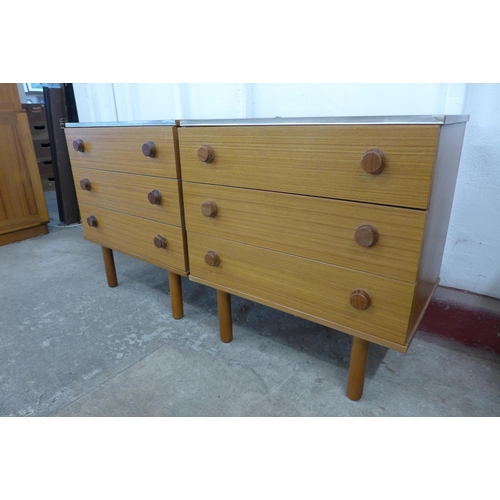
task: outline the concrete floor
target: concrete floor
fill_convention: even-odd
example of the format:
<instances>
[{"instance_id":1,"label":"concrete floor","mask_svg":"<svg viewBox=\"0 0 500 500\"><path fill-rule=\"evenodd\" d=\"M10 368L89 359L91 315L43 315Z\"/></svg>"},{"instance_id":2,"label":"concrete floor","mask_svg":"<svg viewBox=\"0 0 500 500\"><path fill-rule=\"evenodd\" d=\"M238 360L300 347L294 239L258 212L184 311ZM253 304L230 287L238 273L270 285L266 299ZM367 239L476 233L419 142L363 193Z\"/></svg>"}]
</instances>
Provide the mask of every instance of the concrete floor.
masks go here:
<instances>
[{"instance_id":1,"label":"concrete floor","mask_svg":"<svg viewBox=\"0 0 500 500\"><path fill-rule=\"evenodd\" d=\"M182 278L185 316L182 320L171 319L168 272L119 253L114 253L119 284L115 289L107 286L100 247L84 240L81 225L60 226L48 196L52 219L49 235L0 247L0 416L330 416L500 416L500 356L419 331L406 355L375 345L371 346L363 398L355 403L345 396L351 338L344 334L233 296L234 340L229 345L219 341L215 291Z\"/></svg>"}]
</instances>

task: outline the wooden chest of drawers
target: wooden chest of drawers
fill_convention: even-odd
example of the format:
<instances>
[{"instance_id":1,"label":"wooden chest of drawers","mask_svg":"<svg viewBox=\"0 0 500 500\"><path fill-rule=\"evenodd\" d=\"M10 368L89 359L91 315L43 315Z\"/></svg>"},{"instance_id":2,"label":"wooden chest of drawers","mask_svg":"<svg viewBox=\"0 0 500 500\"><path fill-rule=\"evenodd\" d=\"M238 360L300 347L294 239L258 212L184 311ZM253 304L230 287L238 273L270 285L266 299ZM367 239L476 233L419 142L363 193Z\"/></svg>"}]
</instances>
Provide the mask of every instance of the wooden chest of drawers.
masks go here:
<instances>
[{"instance_id":1,"label":"wooden chest of drawers","mask_svg":"<svg viewBox=\"0 0 500 500\"><path fill-rule=\"evenodd\" d=\"M180 121L178 131L191 279L217 289L221 339L228 343L232 338L230 294L234 294L316 322L352 335L353 341L347 391L348 397L356 401L362 394L369 341L406 353L438 281L467 117L402 117L303 120Z\"/></svg>"},{"instance_id":2,"label":"wooden chest of drawers","mask_svg":"<svg viewBox=\"0 0 500 500\"><path fill-rule=\"evenodd\" d=\"M109 286L117 286L117 281L112 250L119 251L168 270L173 317L178 319L183 317L181 282L180 277L188 275L188 265L181 188L177 133L174 122L149 122L145 124L67 124L65 131L82 219L85 238L102 246L105 266Z\"/></svg>"}]
</instances>

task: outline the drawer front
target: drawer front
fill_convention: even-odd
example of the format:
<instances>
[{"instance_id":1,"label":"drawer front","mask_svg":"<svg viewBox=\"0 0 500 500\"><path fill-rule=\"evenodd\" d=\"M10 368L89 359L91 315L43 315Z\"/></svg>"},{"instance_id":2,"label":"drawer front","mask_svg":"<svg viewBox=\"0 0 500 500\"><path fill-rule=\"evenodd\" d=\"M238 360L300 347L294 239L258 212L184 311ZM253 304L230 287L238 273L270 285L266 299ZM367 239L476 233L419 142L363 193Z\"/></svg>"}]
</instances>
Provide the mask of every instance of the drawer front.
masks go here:
<instances>
[{"instance_id":1,"label":"drawer front","mask_svg":"<svg viewBox=\"0 0 500 500\"><path fill-rule=\"evenodd\" d=\"M187 127L179 129L179 145L182 164L183 180L205 183L253 188L292 193L425 209L427 205L439 131L439 125L366 125L362 126L252 126L218 127ZM385 153L385 168L380 174L368 173L363 169L361 162L363 155L374 148ZM199 160L198 148L205 145L213 148L213 159L209 163Z\"/></svg>"},{"instance_id":2,"label":"drawer front","mask_svg":"<svg viewBox=\"0 0 500 500\"><path fill-rule=\"evenodd\" d=\"M112 127L66 128L65 130L71 164L73 166L149 175L173 178L180 178L179 162L174 137L176 131L175 127L164 126L125 127ZM143 145L150 143L154 144L154 157L146 156L143 152ZM73 145L74 141L81 141L83 151L76 151ZM150 144L146 147L146 152L153 152L153 148Z\"/></svg>"},{"instance_id":3,"label":"drawer front","mask_svg":"<svg viewBox=\"0 0 500 500\"><path fill-rule=\"evenodd\" d=\"M33 140L35 151L36 158L51 157L51 151L50 142L48 138L49 137L46 138Z\"/></svg>"},{"instance_id":4,"label":"drawer front","mask_svg":"<svg viewBox=\"0 0 500 500\"><path fill-rule=\"evenodd\" d=\"M128 214L153 220L176 226L183 226L182 210L180 202L180 180L157 177L128 174L76 167L72 168L79 203L89 204ZM149 201L150 196L153 203Z\"/></svg>"},{"instance_id":5,"label":"drawer front","mask_svg":"<svg viewBox=\"0 0 500 500\"><path fill-rule=\"evenodd\" d=\"M422 211L271 192L188 183L183 183L186 224L187 230L261 247L414 283L417 278L417 272L426 214Z\"/></svg>"},{"instance_id":6,"label":"drawer front","mask_svg":"<svg viewBox=\"0 0 500 500\"><path fill-rule=\"evenodd\" d=\"M80 204L82 223L85 238L93 242L127 254L163 268L186 272L188 268L184 229L177 227L141 218L123 214L90 205ZM167 240L166 248L158 248L153 241L159 235ZM97 221L97 227L89 227L87 219L93 215Z\"/></svg>"},{"instance_id":7,"label":"drawer front","mask_svg":"<svg viewBox=\"0 0 500 500\"><path fill-rule=\"evenodd\" d=\"M26 114L30 123L37 122L46 122L47 118L46 113L45 106L40 104L23 104L23 108L26 112Z\"/></svg>"},{"instance_id":8,"label":"drawer front","mask_svg":"<svg viewBox=\"0 0 500 500\"><path fill-rule=\"evenodd\" d=\"M414 289L414 285L407 283L326 264L273 251L189 232L188 234L190 270L191 276L217 288L222 287L235 294L241 293L254 300L279 309L284 307L309 316L310 320L323 320L400 344L405 344ZM367 290L371 297L371 306L364 310L357 310L351 305L350 298L352 292L358 289ZM208 265L205 260L208 251L215 252L220 260L217 266Z\"/></svg>"}]
</instances>

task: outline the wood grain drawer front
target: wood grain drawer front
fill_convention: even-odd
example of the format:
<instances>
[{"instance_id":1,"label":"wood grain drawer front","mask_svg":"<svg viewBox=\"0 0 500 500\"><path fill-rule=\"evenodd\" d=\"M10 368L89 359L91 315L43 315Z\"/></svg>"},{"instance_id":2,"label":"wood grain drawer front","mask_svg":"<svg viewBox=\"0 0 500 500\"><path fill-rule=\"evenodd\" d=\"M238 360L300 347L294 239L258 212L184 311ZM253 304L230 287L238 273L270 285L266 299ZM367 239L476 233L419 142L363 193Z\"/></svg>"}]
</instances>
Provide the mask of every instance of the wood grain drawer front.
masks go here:
<instances>
[{"instance_id":1,"label":"wood grain drawer front","mask_svg":"<svg viewBox=\"0 0 500 500\"><path fill-rule=\"evenodd\" d=\"M173 178L180 178L179 161L174 138L177 132L175 127L166 126L118 127L88 127L66 128L65 130L69 153L72 166L87 167L115 171L166 177ZM76 151L74 147L74 141L80 141L82 151ZM146 153L155 153L153 157L144 155L143 145Z\"/></svg>"},{"instance_id":2,"label":"wood grain drawer front","mask_svg":"<svg viewBox=\"0 0 500 500\"><path fill-rule=\"evenodd\" d=\"M79 202L97 206L177 226L183 226L182 209L180 199L180 180L157 177L128 174L76 167L73 167L73 175L75 182L75 186Z\"/></svg>"},{"instance_id":3,"label":"wood grain drawer front","mask_svg":"<svg viewBox=\"0 0 500 500\"><path fill-rule=\"evenodd\" d=\"M187 230L270 249L414 283L417 278L418 265L426 215L424 211L390 207L312 197L189 183L183 183L186 224ZM377 241L359 241L359 236L366 226L372 227L378 235ZM206 213L207 203L215 204L215 215ZM360 246L370 243L374 246Z\"/></svg>"},{"instance_id":4,"label":"wood grain drawer front","mask_svg":"<svg viewBox=\"0 0 500 500\"><path fill-rule=\"evenodd\" d=\"M80 203L80 210L85 238L96 243L141 259L165 269L171 269L185 273L188 268L184 229L177 227L141 218L123 214L97 207ZM154 239L158 237L164 238L166 242L166 248L157 247ZM92 217L96 218L95 227L90 227L87 220Z\"/></svg>"},{"instance_id":5,"label":"wood grain drawer front","mask_svg":"<svg viewBox=\"0 0 500 500\"><path fill-rule=\"evenodd\" d=\"M435 158L439 129L438 125L367 125L363 126L275 126L187 127L179 129L179 144L184 180L196 182L251 188L408 207L427 208L431 178ZM361 163L364 154L373 148L384 152L386 166L380 174L366 173ZM204 145L213 149L213 158L208 154L210 162L200 161L197 149Z\"/></svg>"},{"instance_id":6,"label":"wood grain drawer front","mask_svg":"<svg viewBox=\"0 0 500 500\"><path fill-rule=\"evenodd\" d=\"M195 233L188 232L190 271L193 281L199 279L206 283L279 309L287 308L299 315L320 323L331 322L341 327L363 332L400 344L405 344L414 289L414 285L407 283L326 264L273 251ZM367 290L371 297L371 304L366 310L357 310L351 305L350 296L357 289ZM205 255L212 251L217 265L210 265L206 262L215 262Z\"/></svg>"}]
</instances>

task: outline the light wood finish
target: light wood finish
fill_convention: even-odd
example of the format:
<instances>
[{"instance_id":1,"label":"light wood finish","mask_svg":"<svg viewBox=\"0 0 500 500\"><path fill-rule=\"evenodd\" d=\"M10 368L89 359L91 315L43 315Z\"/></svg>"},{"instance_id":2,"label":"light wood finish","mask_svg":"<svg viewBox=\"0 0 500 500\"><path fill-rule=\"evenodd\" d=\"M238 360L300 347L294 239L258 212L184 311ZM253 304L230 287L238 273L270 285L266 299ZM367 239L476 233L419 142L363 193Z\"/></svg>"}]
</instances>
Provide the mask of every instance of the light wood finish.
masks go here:
<instances>
[{"instance_id":1,"label":"light wood finish","mask_svg":"<svg viewBox=\"0 0 500 500\"><path fill-rule=\"evenodd\" d=\"M127 254L163 268L176 272L182 275L187 275L188 266L185 248L185 236L182 228L116 212L99 207L80 203L80 210L83 221L92 216L96 217L98 223L97 227L90 227L86 224L82 224L85 238L98 244ZM155 246L154 239L158 234L163 235L168 243L167 247L159 249Z\"/></svg>"},{"instance_id":2,"label":"light wood finish","mask_svg":"<svg viewBox=\"0 0 500 500\"><path fill-rule=\"evenodd\" d=\"M124 213L138 216L180 227L183 226L182 213L180 201L181 180L158 177L137 175L78 167L72 167L75 182L75 186L79 202L93 205ZM151 204L148 195L153 190L158 190L161 195L161 204ZM82 189L80 183L86 177L91 185L89 190Z\"/></svg>"},{"instance_id":3,"label":"light wood finish","mask_svg":"<svg viewBox=\"0 0 500 500\"><path fill-rule=\"evenodd\" d=\"M217 292L218 316L219 320L220 338L222 342L227 343L231 342L233 339L232 323L231 302L231 296L230 294L218 289Z\"/></svg>"},{"instance_id":4,"label":"light wood finish","mask_svg":"<svg viewBox=\"0 0 500 500\"><path fill-rule=\"evenodd\" d=\"M413 283L416 281L426 213L421 211L319 198L183 182L186 224L187 230L233 240L350 268L381 275ZM380 235L379 241L369 249L356 244L355 234L360 225L368 223L376 227ZM217 216L205 217L200 208L209 199L217 204Z\"/></svg>"},{"instance_id":5,"label":"light wood finish","mask_svg":"<svg viewBox=\"0 0 500 500\"><path fill-rule=\"evenodd\" d=\"M41 225L37 226L2 234L0 234L0 246L6 245L12 243L44 235L49 233L47 225Z\"/></svg>"},{"instance_id":6,"label":"light wood finish","mask_svg":"<svg viewBox=\"0 0 500 500\"><path fill-rule=\"evenodd\" d=\"M109 248L102 246L102 250L105 269L107 281L109 287L116 287L118 284L115 265L114 260L113 251Z\"/></svg>"},{"instance_id":7,"label":"light wood finish","mask_svg":"<svg viewBox=\"0 0 500 500\"><path fill-rule=\"evenodd\" d=\"M188 127L179 129L180 151L182 157L184 202L189 245L190 279L217 289L218 297L240 296L353 335L353 343L347 389L349 399L358 400L362 397L369 343L373 342L406 353L439 279L439 271L447 230L465 125L451 121L449 125L248 126ZM230 316L219 299L221 334L229 328ZM202 151L214 150L210 163L198 155L200 145Z\"/></svg>"},{"instance_id":8,"label":"light wood finish","mask_svg":"<svg viewBox=\"0 0 500 500\"><path fill-rule=\"evenodd\" d=\"M65 129L77 195L83 221L88 217L95 217L96 227L83 225L85 238L114 250L122 252L168 270L171 298L172 315L176 320L183 317L181 277L188 275L188 262L184 221L177 135L177 128L170 126L117 126L85 126Z\"/></svg>"},{"instance_id":9,"label":"light wood finish","mask_svg":"<svg viewBox=\"0 0 500 500\"><path fill-rule=\"evenodd\" d=\"M22 109L17 83L0 83L0 111L21 111Z\"/></svg>"},{"instance_id":10,"label":"light wood finish","mask_svg":"<svg viewBox=\"0 0 500 500\"><path fill-rule=\"evenodd\" d=\"M369 342L361 338L353 337L352 342L349 373L348 376L347 388L346 393L349 399L356 401L361 399L363 392L369 347Z\"/></svg>"},{"instance_id":11,"label":"light wood finish","mask_svg":"<svg viewBox=\"0 0 500 500\"><path fill-rule=\"evenodd\" d=\"M66 128L65 130L70 158L72 167L81 167L172 178L180 178L180 170L175 140L176 132L174 127L165 126L121 127L110 127ZM153 141L157 152L153 158L143 155L143 145L149 141ZM84 152L78 152L70 145L76 140L82 140L84 147Z\"/></svg>"},{"instance_id":12,"label":"light wood finish","mask_svg":"<svg viewBox=\"0 0 500 500\"><path fill-rule=\"evenodd\" d=\"M439 281L439 276L446 239L458 172L466 123L458 123L442 127L433 178L431 200L424 235L418 275L410 320L410 331L415 332L433 293Z\"/></svg>"},{"instance_id":13,"label":"light wood finish","mask_svg":"<svg viewBox=\"0 0 500 500\"><path fill-rule=\"evenodd\" d=\"M211 283L216 288L232 289L265 300L267 304L277 308L281 306L304 313L310 317L318 317L346 328L368 332L383 339L404 344L408 329L408 322L414 290L414 284L408 283L294 256L227 240L189 232L189 250L190 272L192 276ZM372 305L367 309L360 312L350 305L350 293L359 288L367 290L372 298ZM209 266L204 257L209 250L216 252L221 260L218 266Z\"/></svg>"},{"instance_id":14,"label":"light wood finish","mask_svg":"<svg viewBox=\"0 0 500 500\"><path fill-rule=\"evenodd\" d=\"M6 244L48 232L46 224L50 221L44 196L28 120L25 112L5 111L0 111L0 244ZM41 229L33 229L41 226L45 226Z\"/></svg>"},{"instance_id":15,"label":"light wood finish","mask_svg":"<svg viewBox=\"0 0 500 500\"><path fill-rule=\"evenodd\" d=\"M184 316L182 294L182 284L180 275L169 270L169 286L170 290L171 300L172 315L174 319L182 319Z\"/></svg>"},{"instance_id":16,"label":"light wood finish","mask_svg":"<svg viewBox=\"0 0 500 500\"><path fill-rule=\"evenodd\" d=\"M353 125L339 126L266 126L210 127L187 127L179 129L179 145L182 162L183 180L204 183L260 189L390 205L426 209L428 204L429 191L440 125ZM366 151L375 147L384 151L387 161L384 171L378 175L369 174L362 169L361 160ZM200 161L196 152L201 145L210 145L214 150L214 160L208 164Z\"/></svg>"}]
</instances>

